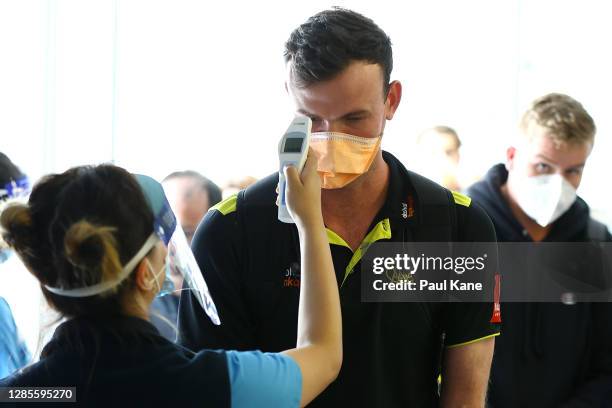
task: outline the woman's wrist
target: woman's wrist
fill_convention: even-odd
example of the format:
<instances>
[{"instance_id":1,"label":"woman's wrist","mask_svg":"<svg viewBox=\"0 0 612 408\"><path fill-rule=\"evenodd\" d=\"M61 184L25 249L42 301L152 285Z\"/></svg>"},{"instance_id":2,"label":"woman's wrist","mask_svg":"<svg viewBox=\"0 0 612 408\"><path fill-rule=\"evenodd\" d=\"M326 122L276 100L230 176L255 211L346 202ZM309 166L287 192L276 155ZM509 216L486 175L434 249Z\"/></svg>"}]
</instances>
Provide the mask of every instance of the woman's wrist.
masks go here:
<instances>
[{"instance_id":1,"label":"woman's wrist","mask_svg":"<svg viewBox=\"0 0 612 408\"><path fill-rule=\"evenodd\" d=\"M325 228L322 215L319 213L318 215L314 215L310 217L302 218L295 221L298 228L299 232L314 232Z\"/></svg>"}]
</instances>

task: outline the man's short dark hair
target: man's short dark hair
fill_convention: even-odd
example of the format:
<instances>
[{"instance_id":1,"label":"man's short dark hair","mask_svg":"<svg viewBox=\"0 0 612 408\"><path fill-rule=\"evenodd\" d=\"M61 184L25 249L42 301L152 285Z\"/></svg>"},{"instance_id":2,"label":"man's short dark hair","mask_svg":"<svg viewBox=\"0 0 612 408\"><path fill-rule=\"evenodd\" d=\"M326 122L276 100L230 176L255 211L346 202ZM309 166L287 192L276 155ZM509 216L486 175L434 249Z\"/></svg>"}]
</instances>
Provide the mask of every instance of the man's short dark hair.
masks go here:
<instances>
[{"instance_id":1,"label":"man's short dark hair","mask_svg":"<svg viewBox=\"0 0 612 408\"><path fill-rule=\"evenodd\" d=\"M285 45L285 61L291 63L291 79L298 88L304 88L314 83L331 79L337 75L355 61L360 61L380 65L383 72L383 84L386 98L393 64L391 41L384 31L379 28L372 20L356 12L341 8L335 8L318 13L311 17L303 24L293 31Z\"/></svg>"},{"instance_id":2,"label":"man's short dark hair","mask_svg":"<svg viewBox=\"0 0 612 408\"><path fill-rule=\"evenodd\" d=\"M209 206L211 207L222 201L222 192L219 186L199 173L195 171L189 170L184 171L180 171L174 172L170 174L163 179L163 182L173 179L180 178L192 178L201 186L202 190L207 192L209 202Z\"/></svg>"}]
</instances>

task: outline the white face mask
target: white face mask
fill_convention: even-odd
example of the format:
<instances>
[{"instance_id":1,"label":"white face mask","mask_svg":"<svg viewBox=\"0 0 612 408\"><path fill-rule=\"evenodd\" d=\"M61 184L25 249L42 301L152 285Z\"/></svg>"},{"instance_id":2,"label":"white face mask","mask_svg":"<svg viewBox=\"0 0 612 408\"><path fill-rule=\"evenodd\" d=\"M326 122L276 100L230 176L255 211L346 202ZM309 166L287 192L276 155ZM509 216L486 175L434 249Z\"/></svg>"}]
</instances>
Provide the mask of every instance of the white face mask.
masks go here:
<instances>
[{"instance_id":1,"label":"white face mask","mask_svg":"<svg viewBox=\"0 0 612 408\"><path fill-rule=\"evenodd\" d=\"M550 224L556 220L568 210L576 200L576 189L563 177L557 174L527 177L523 177L515 182L515 197L518 204L525 213L539 224L544 227Z\"/></svg>"}]
</instances>

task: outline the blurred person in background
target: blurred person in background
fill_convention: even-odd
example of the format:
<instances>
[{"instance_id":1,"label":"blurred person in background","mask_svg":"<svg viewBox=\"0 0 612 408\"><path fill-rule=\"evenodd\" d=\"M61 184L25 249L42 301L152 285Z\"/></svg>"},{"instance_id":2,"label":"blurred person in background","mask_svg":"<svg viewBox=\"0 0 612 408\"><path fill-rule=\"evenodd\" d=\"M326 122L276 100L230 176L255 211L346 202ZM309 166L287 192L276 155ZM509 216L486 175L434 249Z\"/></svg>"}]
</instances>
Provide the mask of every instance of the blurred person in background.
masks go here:
<instances>
[{"instance_id":1,"label":"blurred person in background","mask_svg":"<svg viewBox=\"0 0 612 408\"><path fill-rule=\"evenodd\" d=\"M0 378L6 377L30 362L30 354L23 340L19 337L11 309L5 299L0 296Z\"/></svg>"},{"instance_id":2,"label":"blurred person in background","mask_svg":"<svg viewBox=\"0 0 612 408\"><path fill-rule=\"evenodd\" d=\"M494 224L499 242L611 242L612 238L605 225L591 219L588 203L576 195L587 160L593 149L596 129L594 121L582 105L570 96L552 93L535 100L522 117L518 139L506 150L506 164L497 164L490 169L484 180L469 188L468 194L487 211ZM612 308L610 303L508 303L503 304L503 335L496 341L488 403L494 408L529 407L612 407Z\"/></svg>"},{"instance_id":3,"label":"blurred person in background","mask_svg":"<svg viewBox=\"0 0 612 408\"><path fill-rule=\"evenodd\" d=\"M244 176L244 177L233 179L226 183L223 189L223 200L239 192L240 191L245 189L256 182L257 182L257 178L250 176Z\"/></svg>"},{"instance_id":4,"label":"blurred person in background","mask_svg":"<svg viewBox=\"0 0 612 408\"><path fill-rule=\"evenodd\" d=\"M8 303L0 296L0 379L5 377L29 363L30 359L30 355L25 344L20 338Z\"/></svg>"},{"instance_id":5,"label":"blurred person in background","mask_svg":"<svg viewBox=\"0 0 612 408\"><path fill-rule=\"evenodd\" d=\"M214 206L222 200L222 191L217 185L196 171L189 170L172 173L163 179L162 184L171 206L177 217L181 225L189 243L191 243L195 231L201 220L210 207Z\"/></svg>"},{"instance_id":6,"label":"blurred person in background","mask_svg":"<svg viewBox=\"0 0 612 408\"><path fill-rule=\"evenodd\" d=\"M436 126L420 133L417 138L416 145L416 159L417 169L423 175L431 179L441 185L453 191L460 191L461 187L457 178L460 159L460 152L461 142L455 130L446 126Z\"/></svg>"},{"instance_id":7,"label":"blurred person in background","mask_svg":"<svg viewBox=\"0 0 612 408\"><path fill-rule=\"evenodd\" d=\"M34 350L38 339L39 305L38 301L40 293L36 280L26 275L24 267L14 255L7 244L0 239L0 378L4 377L30 362L30 350ZM29 190L29 181L27 177L5 154L0 152L0 211L9 200L17 199L26 195ZM23 340L28 339L27 345Z\"/></svg>"},{"instance_id":8,"label":"blurred person in background","mask_svg":"<svg viewBox=\"0 0 612 408\"><path fill-rule=\"evenodd\" d=\"M447 188L452 191L464 191L466 187L480 179L469 173L461 160L461 151L462 143L457 133L453 128L446 126L436 126L425 130L417 136L415 148L411 155L415 170L419 172L426 177Z\"/></svg>"},{"instance_id":9,"label":"blurred person in background","mask_svg":"<svg viewBox=\"0 0 612 408\"><path fill-rule=\"evenodd\" d=\"M47 176L35 185L27 203L7 206L0 215L1 235L38 280L49 303L66 317L42 352L40 361L1 381L0 387L76 387L76 406L293 407L306 405L337 376L342 360L342 328L338 292L321 212L320 181L316 171L316 160L308 159L301 176L295 168L287 168L287 205L300 233L302 280L296 344L280 353L245 352L206 350L195 353L164 339L148 321L151 301L168 287L168 268L180 268L201 300L199 312L219 324L219 317L203 281L199 289L194 289L193 273L200 275L185 239L167 202L161 184L146 176L135 176L113 165L86 166Z\"/></svg>"},{"instance_id":10,"label":"blurred person in background","mask_svg":"<svg viewBox=\"0 0 612 408\"><path fill-rule=\"evenodd\" d=\"M197 227L209 208L215 205L222 200L222 191L217 185L196 171L188 170L174 172L165 177L162 182L163 187L171 207L175 214L184 232L188 242L190 245ZM172 270L172 278L176 289L172 294L156 298L152 304L151 321L164 337L172 341L176 339L176 330L179 302L183 283L180 275Z\"/></svg>"}]
</instances>

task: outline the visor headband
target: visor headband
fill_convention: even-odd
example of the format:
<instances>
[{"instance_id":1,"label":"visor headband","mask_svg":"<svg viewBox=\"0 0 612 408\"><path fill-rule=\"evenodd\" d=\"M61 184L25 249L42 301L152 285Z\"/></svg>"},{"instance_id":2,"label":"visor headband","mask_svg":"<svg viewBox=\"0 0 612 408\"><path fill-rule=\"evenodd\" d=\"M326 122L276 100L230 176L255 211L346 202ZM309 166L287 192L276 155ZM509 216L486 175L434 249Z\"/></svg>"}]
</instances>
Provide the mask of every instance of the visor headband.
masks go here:
<instances>
[{"instance_id":1,"label":"visor headband","mask_svg":"<svg viewBox=\"0 0 612 408\"><path fill-rule=\"evenodd\" d=\"M129 276L136 266L157 243L161 239L154 233L152 233L140 249L123 268L119 276L115 279L99 283L91 286L68 289L57 288L46 285L43 286L50 292L60 296L75 298L90 297L107 291L117 286Z\"/></svg>"}]
</instances>

